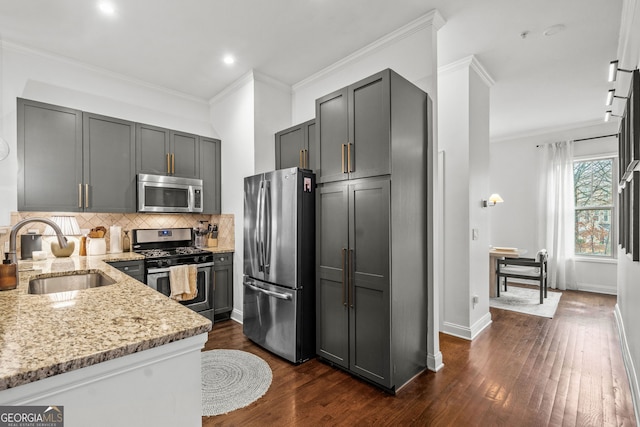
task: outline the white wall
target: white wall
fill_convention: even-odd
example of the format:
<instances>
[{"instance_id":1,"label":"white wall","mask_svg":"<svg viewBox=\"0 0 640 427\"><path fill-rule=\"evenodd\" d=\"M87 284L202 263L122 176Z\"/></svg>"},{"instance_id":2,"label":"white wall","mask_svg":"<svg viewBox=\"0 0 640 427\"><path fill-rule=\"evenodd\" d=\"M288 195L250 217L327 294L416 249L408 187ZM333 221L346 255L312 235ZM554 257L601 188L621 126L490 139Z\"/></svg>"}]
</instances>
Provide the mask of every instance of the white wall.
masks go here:
<instances>
[{"instance_id":1,"label":"white wall","mask_svg":"<svg viewBox=\"0 0 640 427\"><path fill-rule=\"evenodd\" d=\"M640 424L639 414L640 410L640 389L637 370L640 366L640 327L640 311L637 307L640 303L640 262L634 262L620 249L618 254L617 283L618 295L616 309L616 319L618 323L622 342L622 350L631 388L636 416L636 422ZM635 64L636 68L640 66L640 2L636 0L625 0L623 4L620 40L617 57L621 64ZM627 93L627 87L616 87L617 93ZM619 81L618 86L623 85Z\"/></svg>"},{"instance_id":2,"label":"white wall","mask_svg":"<svg viewBox=\"0 0 640 427\"><path fill-rule=\"evenodd\" d=\"M255 146L255 173L265 172L275 170L275 133L292 125L291 120L291 87L262 74L254 72L255 86L254 100L255 100L254 124Z\"/></svg>"},{"instance_id":3,"label":"white wall","mask_svg":"<svg viewBox=\"0 0 640 427\"><path fill-rule=\"evenodd\" d=\"M10 225L10 211L17 211L17 156L16 151L17 131L16 98L20 97L149 124L161 126L212 137L218 137L210 122L208 105L205 101L157 87L69 60L4 42L0 46L2 50L2 114L2 134L9 143L11 152L9 157L0 163L0 225Z\"/></svg>"},{"instance_id":4,"label":"white wall","mask_svg":"<svg viewBox=\"0 0 640 427\"><path fill-rule=\"evenodd\" d=\"M254 83L253 73L249 73L235 83L221 94L211 100L211 120L221 136L221 153L222 175L221 181L222 193L221 207L223 212L235 215L234 291L234 310L231 317L238 320L242 320L243 300L243 283L242 279L244 252L243 236L244 186L244 177L253 175L255 170L254 157L254 114L255 110L254 97Z\"/></svg>"},{"instance_id":5,"label":"white wall","mask_svg":"<svg viewBox=\"0 0 640 427\"><path fill-rule=\"evenodd\" d=\"M492 321L489 312L489 258L487 253L489 237L488 212L481 204L482 199L487 198L489 189L489 91L492 81L475 57L471 56L440 68L438 72L439 97L439 148L444 151L444 213L443 217L444 237L443 245L444 257L441 327L443 332L471 340ZM478 233L478 239L472 240L472 234L474 228ZM476 305L472 302L474 295L480 299Z\"/></svg>"},{"instance_id":6,"label":"white wall","mask_svg":"<svg viewBox=\"0 0 640 427\"><path fill-rule=\"evenodd\" d=\"M397 30L359 51L328 67L324 70L298 83L293 86L293 101L292 124L300 123L315 117L315 100L323 96L389 67L431 95L434 90L436 60L433 29L434 21L437 28L442 25L442 18L435 12L428 14Z\"/></svg>"},{"instance_id":7,"label":"white wall","mask_svg":"<svg viewBox=\"0 0 640 427\"><path fill-rule=\"evenodd\" d=\"M573 129L565 129L552 132L491 143L491 168L490 177L491 193L499 193L505 202L491 209L490 216L490 244L494 246L516 247L527 250L527 254L534 254L543 246L538 237L538 218L539 214L538 197L539 187L537 178L540 174L538 159L539 150L536 146L543 143L573 139L587 138L617 133L617 124L604 122ZM578 290L616 294L616 260L590 260L584 257L576 259L576 278ZM575 143L574 157L585 158L617 154L617 138L610 137Z\"/></svg>"}]
</instances>

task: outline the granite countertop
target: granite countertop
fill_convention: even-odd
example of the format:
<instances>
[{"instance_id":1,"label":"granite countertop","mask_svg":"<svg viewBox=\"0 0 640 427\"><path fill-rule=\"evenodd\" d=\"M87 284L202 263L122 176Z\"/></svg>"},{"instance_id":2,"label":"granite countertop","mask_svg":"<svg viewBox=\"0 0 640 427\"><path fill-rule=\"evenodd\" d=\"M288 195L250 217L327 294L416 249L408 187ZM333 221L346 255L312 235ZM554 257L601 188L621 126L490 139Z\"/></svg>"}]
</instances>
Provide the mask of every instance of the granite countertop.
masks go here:
<instances>
[{"instance_id":1,"label":"granite countertop","mask_svg":"<svg viewBox=\"0 0 640 427\"><path fill-rule=\"evenodd\" d=\"M211 321L108 265L104 261L121 261L142 259L141 255L133 253L121 253L98 256L59 258L50 258L40 261L21 261L17 264L20 271L20 282L15 290L0 291L0 391L130 354L210 331L212 327ZM28 294L28 282L32 277L79 270L100 270L117 281L112 285L72 292L41 295Z\"/></svg>"},{"instance_id":2,"label":"granite countertop","mask_svg":"<svg viewBox=\"0 0 640 427\"><path fill-rule=\"evenodd\" d=\"M235 252L235 250L234 246L211 246L204 248L214 253L230 253Z\"/></svg>"}]
</instances>

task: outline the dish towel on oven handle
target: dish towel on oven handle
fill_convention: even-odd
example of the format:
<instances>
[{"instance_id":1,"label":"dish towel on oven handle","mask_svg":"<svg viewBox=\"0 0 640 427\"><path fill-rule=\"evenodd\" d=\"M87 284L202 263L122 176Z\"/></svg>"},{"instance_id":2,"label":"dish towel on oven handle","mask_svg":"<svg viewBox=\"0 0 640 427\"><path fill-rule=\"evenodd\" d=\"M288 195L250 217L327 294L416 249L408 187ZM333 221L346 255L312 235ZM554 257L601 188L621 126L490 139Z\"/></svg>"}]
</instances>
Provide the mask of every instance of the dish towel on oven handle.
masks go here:
<instances>
[{"instance_id":1,"label":"dish towel on oven handle","mask_svg":"<svg viewBox=\"0 0 640 427\"><path fill-rule=\"evenodd\" d=\"M177 301L188 301L196 298L198 293L197 284L197 265L178 265L169 268L170 298L171 298Z\"/></svg>"}]
</instances>

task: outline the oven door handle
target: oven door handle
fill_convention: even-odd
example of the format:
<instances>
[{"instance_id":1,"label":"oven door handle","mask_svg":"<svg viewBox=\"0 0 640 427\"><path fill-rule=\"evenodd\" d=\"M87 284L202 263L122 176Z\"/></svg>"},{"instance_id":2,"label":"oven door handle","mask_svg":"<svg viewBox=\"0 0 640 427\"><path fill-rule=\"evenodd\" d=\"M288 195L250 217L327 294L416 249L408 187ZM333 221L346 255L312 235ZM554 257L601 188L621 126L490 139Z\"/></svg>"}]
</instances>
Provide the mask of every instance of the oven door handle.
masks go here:
<instances>
[{"instance_id":1,"label":"oven door handle","mask_svg":"<svg viewBox=\"0 0 640 427\"><path fill-rule=\"evenodd\" d=\"M167 273L169 272L171 267L167 267L165 268L155 268L149 269L147 270L147 274L156 274ZM201 268L212 267L214 266L214 262L207 262L209 263L193 264L189 264L191 265L195 265L199 269Z\"/></svg>"},{"instance_id":2,"label":"oven door handle","mask_svg":"<svg viewBox=\"0 0 640 427\"><path fill-rule=\"evenodd\" d=\"M279 299L287 300L291 300L292 296L288 294L281 293L267 290L262 288L260 288L249 283L245 282L245 285L254 290Z\"/></svg>"}]
</instances>

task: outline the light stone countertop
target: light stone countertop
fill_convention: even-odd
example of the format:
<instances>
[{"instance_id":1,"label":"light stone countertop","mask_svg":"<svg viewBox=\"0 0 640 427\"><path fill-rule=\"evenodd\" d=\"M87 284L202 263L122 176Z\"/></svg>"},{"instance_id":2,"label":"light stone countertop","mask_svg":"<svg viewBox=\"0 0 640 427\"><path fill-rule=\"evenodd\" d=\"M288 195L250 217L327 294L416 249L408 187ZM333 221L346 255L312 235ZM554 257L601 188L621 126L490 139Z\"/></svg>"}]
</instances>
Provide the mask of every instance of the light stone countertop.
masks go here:
<instances>
[{"instance_id":1,"label":"light stone countertop","mask_svg":"<svg viewBox=\"0 0 640 427\"><path fill-rule=\"evenodd\" d=\"M20 282L16 290L0 291L0 391L130 354L210 331L212 327L211 321L103 262L142 259L141 255L133 253L121 253L98 256L59 258L50 258L40 261L21 261L17 264L20 271ZM27 292L29 279L39 275L54 275L58 273L79 270L100 270L117 281L111 285L67 293L32 295Z\"/></svg>"},{"instance_id":2,"label":"light stone countertop","mask_svg":"<svg viewBox=\"0 0 640 427\"><path fill-rule=\"evenodd\" d=\"M235 247L233 246L210 246L205 248L205 249L210 251L216 254L221 253L231 253L235 252Z\"/></svg>"}]
</instances>

